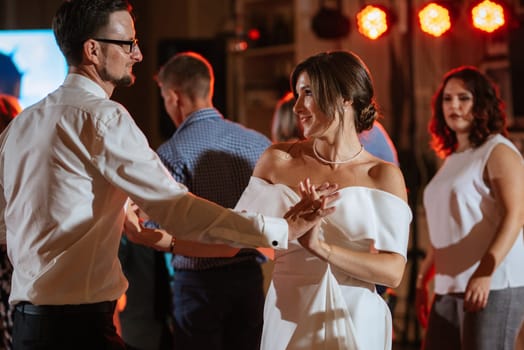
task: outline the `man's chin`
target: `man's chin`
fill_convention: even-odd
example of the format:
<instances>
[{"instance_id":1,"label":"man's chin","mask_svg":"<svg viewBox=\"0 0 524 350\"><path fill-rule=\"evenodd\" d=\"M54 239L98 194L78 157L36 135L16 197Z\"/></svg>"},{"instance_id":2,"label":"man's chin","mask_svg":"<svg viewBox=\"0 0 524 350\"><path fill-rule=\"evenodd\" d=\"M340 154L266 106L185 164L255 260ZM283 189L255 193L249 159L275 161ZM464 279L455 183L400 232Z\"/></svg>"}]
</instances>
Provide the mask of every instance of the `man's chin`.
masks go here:
<instances>
[{"instance_id":1,"label":"man's chin","mask_svg":"<svg viewBox=\"0 0 524 350\"><path fill-rule=\"evenodd\" d=\"M115 82L115 85L121 87L128 87L134 84L134 83L136 79L134 75L130 75L123 77Z\"/></svg>"}]
</instances>

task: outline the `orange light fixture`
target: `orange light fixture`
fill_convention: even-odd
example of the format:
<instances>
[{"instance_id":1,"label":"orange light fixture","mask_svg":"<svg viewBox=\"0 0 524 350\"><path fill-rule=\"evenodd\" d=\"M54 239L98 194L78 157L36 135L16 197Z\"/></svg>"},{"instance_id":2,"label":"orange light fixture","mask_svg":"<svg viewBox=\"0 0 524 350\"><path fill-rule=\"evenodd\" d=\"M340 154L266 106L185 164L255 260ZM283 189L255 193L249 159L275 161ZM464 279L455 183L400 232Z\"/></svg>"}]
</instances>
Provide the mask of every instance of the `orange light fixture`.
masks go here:
<instances>
[{"instance_id":1,"label":"orange light fixture","mask_svg":"<svg viewBox=\"0 0 524 350\"><path fill-rule=\"evenodd\" d=\"M491 33L502 27L505 23L505 19L504 10L503 6L496 2L485 0L473 7L471 11L472 21L474 27L487 33Z\"/></svg>"},{"instance_id":2,"label":"orange light fixture","mask_svg":"<svg viewBox=\"0 0 524 350\"><path fill-rule=\"evenodd\" d=\"M357 28L360 33L364 36L372 40L376 40L388 31L389 26L388 21L389 14L385 9L380 6L372 5L367 5L357 13L356 18Z\"/></svg>"},{"instance_id":3,"label":"orange light fixture","mask_svg":"<svg viewBox=\"0 0 524 350\"><path fill-rule=\"evenodd\" d=\"M449 9L435 2L431 2L419 11L418 15L420 27L422 31L435 37L439 37L448 31L451 27L451 18Z\"/></svg>"}]
</instances>

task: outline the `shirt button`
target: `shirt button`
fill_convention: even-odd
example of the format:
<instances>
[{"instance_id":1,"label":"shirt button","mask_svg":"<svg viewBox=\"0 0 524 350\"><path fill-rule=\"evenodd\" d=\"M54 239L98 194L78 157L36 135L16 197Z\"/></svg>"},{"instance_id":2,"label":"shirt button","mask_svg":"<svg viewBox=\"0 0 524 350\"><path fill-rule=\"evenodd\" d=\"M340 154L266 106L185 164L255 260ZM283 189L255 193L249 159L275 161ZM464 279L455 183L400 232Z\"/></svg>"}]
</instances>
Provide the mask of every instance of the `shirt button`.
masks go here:
<instances>
[{"instance_id":1,"label":"shirt button","mask_svg":"<svg viewBox=\"0 0 524 350\"><path fill-rule=\"evenodd\" d=\"M278 241L274 240L273 242L272 240L272 246L276 247L277 245L278 247Z\"/></svg>"}]
</instances>

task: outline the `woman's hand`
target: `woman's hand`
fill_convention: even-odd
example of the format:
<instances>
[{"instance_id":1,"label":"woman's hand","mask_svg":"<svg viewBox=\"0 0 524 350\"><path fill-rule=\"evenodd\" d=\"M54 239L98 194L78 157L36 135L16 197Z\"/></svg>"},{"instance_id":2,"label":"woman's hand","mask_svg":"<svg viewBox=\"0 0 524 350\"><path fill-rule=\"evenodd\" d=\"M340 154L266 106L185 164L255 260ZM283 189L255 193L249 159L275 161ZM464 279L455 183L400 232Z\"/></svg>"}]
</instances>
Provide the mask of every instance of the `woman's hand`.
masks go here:
<instances>
[{"instance_id":1,"label":"woman's hand","mask_svg":"<svg viewBox=\"0 0 524 350\"><path fill-rule=\"evenodd\" d=\"M491 282L491 276L478 276L474 273L468 282L465 293L464 298L464 310L467 312L476 312L481 310L485 308L487 304L490 290Z\"/></svg>"},{"instance_id":2,"label":"woman's hand","mask_svg":"<svg viewBox=\"0 0 524 350\"><path fill-rule=\"evenodd\" d=\"M299 238L319 223L322 218L332 213L336 208L326 206L340 196L337 191L338 187L337 185L325 183L317 188L311 184L309 178L299 183L301 199L298 203L288 210L284 217L287 221L289 226L289 232L288 239L293 240Z\"/></svg>"},{"instance_id":3,"label":"woman's hand","mask_svg":"<svg viewBox=\"0 0 524 350\"><path fill-rule=\"evenodd\" d=\"M300 193L303 198L309 198L314 203L316 200L318 207L313 205L312 211L315 212L324 208L326 204L327 197L332 195L333 192L337 190L338 186L327 183L322 184L318 187L316 187L310 183L309 179L307 179L300 183ZM320 222L315 225L302 236L298 238L298 241L302 246L313 254L327 261L330 251L330 247L320 237Z\"/></svg>"}]
</instances>

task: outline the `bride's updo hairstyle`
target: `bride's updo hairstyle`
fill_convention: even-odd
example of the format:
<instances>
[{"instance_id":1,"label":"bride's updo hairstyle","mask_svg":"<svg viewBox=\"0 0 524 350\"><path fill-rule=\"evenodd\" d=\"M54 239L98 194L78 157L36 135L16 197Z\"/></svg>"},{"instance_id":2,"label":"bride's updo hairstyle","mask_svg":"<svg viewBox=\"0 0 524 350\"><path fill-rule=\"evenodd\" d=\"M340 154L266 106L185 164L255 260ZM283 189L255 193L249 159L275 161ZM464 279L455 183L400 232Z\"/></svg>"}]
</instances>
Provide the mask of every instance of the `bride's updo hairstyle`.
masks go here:
<instances>
[{"instance_id":1,"label":"bride's updo hairstyle","mask_svg":"<svg viewBox=\"0 0 524 350\"><path fill-rule=\"evenodd\" d=\"M344 101L351 101L355 114L355 128L358 133L371 128L378 114L378 107L374 99L374 91L372 77L366 65L356 54L348 51L332 51L317 54L308 58L297 65L291 75L291 88L297 98L296 83L301 73L306 72L310 79L313 98L323 113L330 118L334 118L336 114L344 115Z\"/></svg>"}]
</instances>

